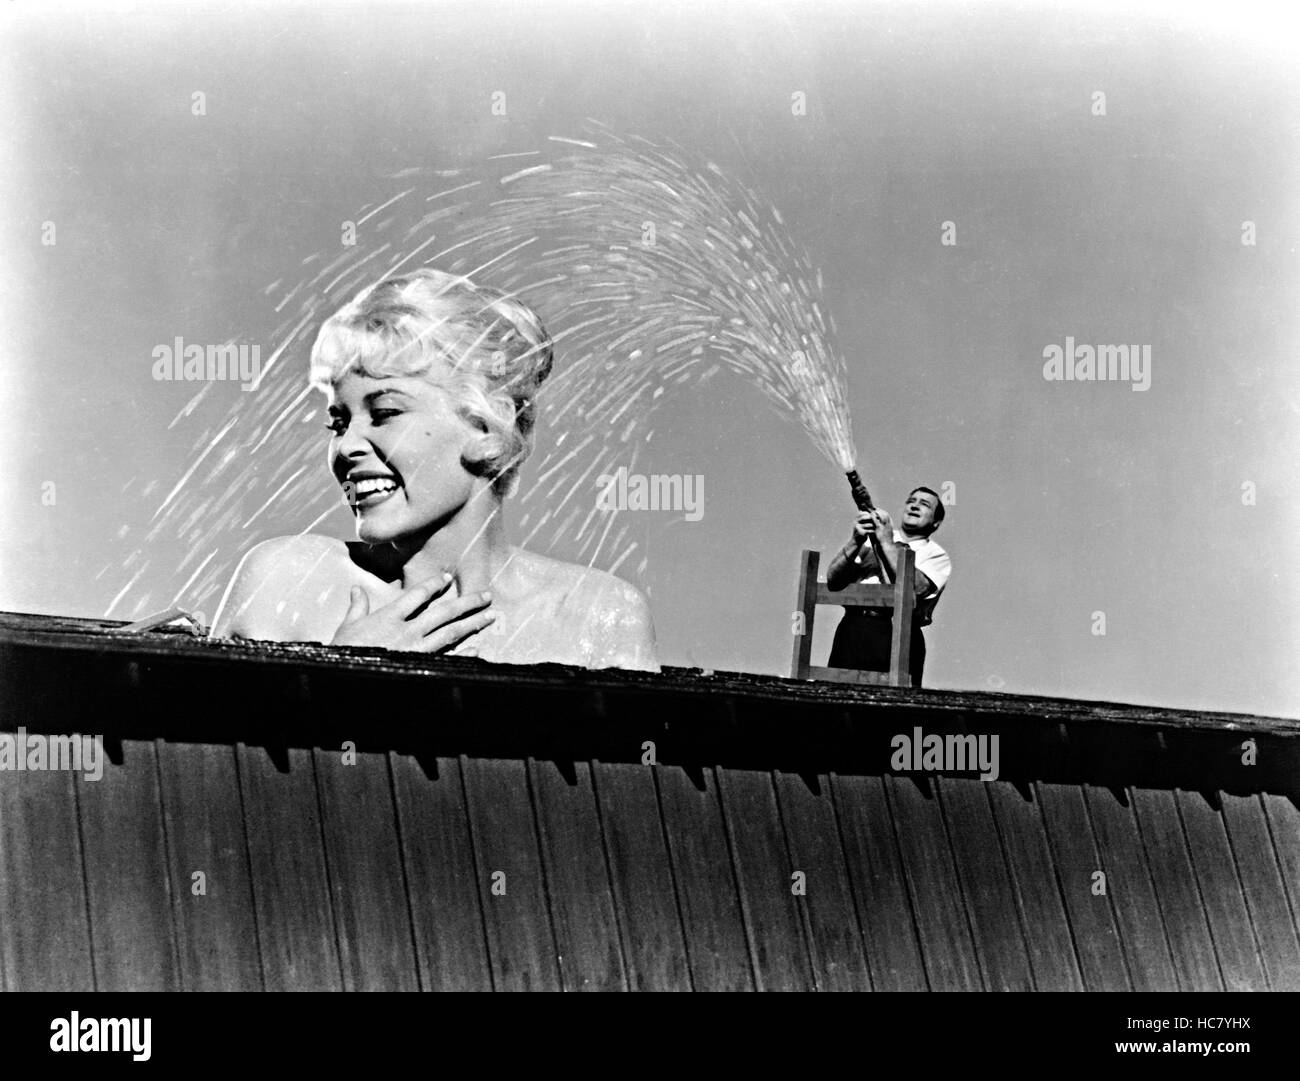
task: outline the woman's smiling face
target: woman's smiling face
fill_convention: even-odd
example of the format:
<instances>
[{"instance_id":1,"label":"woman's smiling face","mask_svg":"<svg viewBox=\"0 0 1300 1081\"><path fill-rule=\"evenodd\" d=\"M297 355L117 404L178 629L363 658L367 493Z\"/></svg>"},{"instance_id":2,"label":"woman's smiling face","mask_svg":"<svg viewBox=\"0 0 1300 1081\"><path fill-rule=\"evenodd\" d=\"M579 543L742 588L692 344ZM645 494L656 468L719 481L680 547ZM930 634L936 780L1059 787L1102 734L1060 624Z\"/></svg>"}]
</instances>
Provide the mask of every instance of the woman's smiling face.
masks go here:
<instances>
[{"instance_id":1,"label":"woman's smiling face","mask_svg":"<svg viewBox=\"0 0 1300 1081\"><path fill-rule=\"evenodd\" d=\"M456 514L477 489L476 478L462 465L462 452L480 433L457 413L449 393L421 376L373 378L349 371L327 391L331 436L329 447L330 466L356 516L358 540L374 545L435 528Z\"/></svg>"}]
</instances>

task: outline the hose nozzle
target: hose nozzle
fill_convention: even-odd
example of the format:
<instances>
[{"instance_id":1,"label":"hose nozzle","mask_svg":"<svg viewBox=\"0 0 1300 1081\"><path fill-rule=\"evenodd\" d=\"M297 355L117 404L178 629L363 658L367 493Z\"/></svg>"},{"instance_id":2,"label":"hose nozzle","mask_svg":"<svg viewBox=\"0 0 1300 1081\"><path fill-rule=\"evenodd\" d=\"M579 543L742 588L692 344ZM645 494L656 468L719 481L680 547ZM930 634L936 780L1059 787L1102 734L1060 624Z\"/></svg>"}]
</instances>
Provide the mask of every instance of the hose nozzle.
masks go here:
<instances>
[{"instance_id":1,"label":"hose nozzle","mask_svg":"<svg viewBox=\"0 0 1300 1081\"><path fill-rule=\"evenodd\" d=\"M846 476L849 482L853 499L860 511L871 511L875 509L869 493L855 469L846 470Z\"/></svg>"},{"instance_id":2,"label":"hose nozzle","mask_svg":"<svg viewBox=\"0 0 1300 1081\"><path fill-rule=\"evenodd\" d=\"M860 511L870 512L875 510L869 493L855 469L846 470L846 476L849 482L853 498ZM880 548L878 539L873 532L870 536L870 545L879 565L883 582L892 583L894 578Z\"/></svg>"}]
</instances>

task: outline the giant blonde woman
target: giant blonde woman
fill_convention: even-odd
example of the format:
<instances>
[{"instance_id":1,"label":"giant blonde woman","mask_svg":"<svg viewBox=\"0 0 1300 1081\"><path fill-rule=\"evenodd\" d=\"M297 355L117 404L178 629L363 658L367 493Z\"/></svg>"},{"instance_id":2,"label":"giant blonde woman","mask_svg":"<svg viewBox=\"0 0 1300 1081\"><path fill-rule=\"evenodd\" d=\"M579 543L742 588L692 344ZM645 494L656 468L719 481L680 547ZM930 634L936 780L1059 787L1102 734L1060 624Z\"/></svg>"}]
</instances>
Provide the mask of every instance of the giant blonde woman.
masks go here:
<instances>
[{"instance_id":1,"label":"giant blonde woman","mask_svg":"<svg viewBox=\"0 0 1300 1081\"><path fill-rule=\"evenodd\" d=\"M658 670L652 624L646 599L634 586L610 574L526 551L509 543L501 514L532 445L537 395L552 367L552 345L536 313L518 300L441 271L423 269L382 280L363 291L322 325L311 352L310 381L328 399L328 468L355 518L356 542L310 534L281 537L259 543L244 556L228 587L213 627L214 636L279 641L306 641L480 657L493 662L543 663Z\"/></svg>"}]
</instances>

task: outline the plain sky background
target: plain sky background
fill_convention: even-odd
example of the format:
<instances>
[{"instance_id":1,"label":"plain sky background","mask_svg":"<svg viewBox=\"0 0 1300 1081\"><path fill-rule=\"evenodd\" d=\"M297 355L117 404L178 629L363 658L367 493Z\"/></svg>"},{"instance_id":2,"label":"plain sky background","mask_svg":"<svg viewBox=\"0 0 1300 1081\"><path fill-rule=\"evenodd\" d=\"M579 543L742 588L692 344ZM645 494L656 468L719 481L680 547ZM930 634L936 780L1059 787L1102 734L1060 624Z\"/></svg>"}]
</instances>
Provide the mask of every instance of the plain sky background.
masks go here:
<instances>
[{"instance_id":1,"label":"plain sky background","mask_svg":"<svg viewBox=\"0 0 1300 1081\"><path fill-rule=\"evenodd\" d=\"M184 472L200 417L167 427L197 388L151 380L153 346L170 341L262 341L280 321L266 287L339 239L340 223L401 190L394 171L462 167L579 131L585 117L713 159L780 210L790 234L824 273L823 306L837 321L861 466L873 494L895 515L911 485L952 486L956 499L938 536L956 567L929 634L928 685L1300 716L1296 478L1300 455L1297 339L1300 79L1294 28L1249 5L1230 4L1218 19L1176 6L694 2L641 3L3 5L0 27L0 354L4 405L0 609L101 616L128 579L119 566L158 503L122 495L125 480L151 477L165 493ZM645 516L641 549L664 663L786 674L798 550L840 545L854 516L843 477L740 379L728 376L670 403L641 470L704 475L706 512L698 523L667 512ZM1086 344L1149 343L1153 357L1152 388L1044 381L1043 348L1071 336ZM216 561L221 587L247 545L309 524L272 515ZM241 396L223 384L204 400L209 424ZM813 661L824 661L837 611L823 608ZM212 589L182 603L214 614ZM507 93L507 117L490 115L495 90ZM942 222L956 223L957 246L940 245ZM205 92L207 116L191 115L192 92ZM807 116L792 115L792 92L807 94ZM44 221L56 222L57 245L41 245ZM1242 222L1255 222L1257 244L1242 245ZM1106 93L1106 116L1093 116L1093 92ZM56 505L42 503L43 482L56 482ZM350 535L342 514L323 530ZM130 594L113 614L135 615Z\"/></svg>"}]
</instances>

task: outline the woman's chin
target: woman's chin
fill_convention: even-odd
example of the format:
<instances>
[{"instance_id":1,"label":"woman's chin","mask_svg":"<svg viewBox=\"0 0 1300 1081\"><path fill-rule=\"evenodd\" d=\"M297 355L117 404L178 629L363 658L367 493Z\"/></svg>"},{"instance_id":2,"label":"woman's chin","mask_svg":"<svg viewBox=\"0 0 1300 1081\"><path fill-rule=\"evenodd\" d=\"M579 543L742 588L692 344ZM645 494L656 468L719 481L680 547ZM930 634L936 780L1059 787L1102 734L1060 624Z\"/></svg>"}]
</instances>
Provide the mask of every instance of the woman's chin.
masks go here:
<instances>
[{"instance_id":1,"label":"woman's chin","mask_svg":"<svg viewBox=\"0 0 1300 1081\"><path fill-rule=\"evenodd\" d=\"M359 541L371 545L391 542L405 535L409 530L397 528L395 523L385 523L376 519L372 516L359 516L356 521L356 536Z\"/></svg>"},{"instance_id":2,"label":"woman's chin","mask_svg":"<svg viewBox=\"0 0 1300 1081\"><path fill-rule=\"evenodd\" d=\"M356 536L359 541L369 544L393 543L408 537L419 546L425 539L455 517L468 500L455 503L413 506L397 503L395 496L371 508L354 511Z\"/></svg>"}]
</instances>

